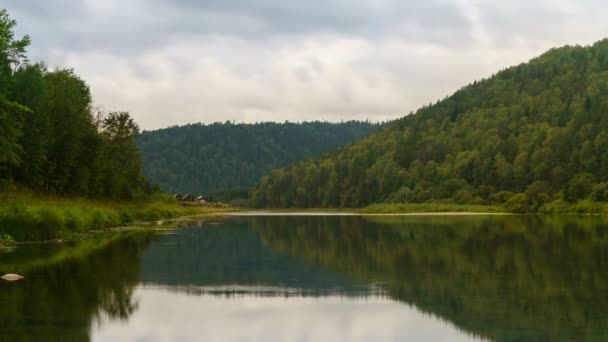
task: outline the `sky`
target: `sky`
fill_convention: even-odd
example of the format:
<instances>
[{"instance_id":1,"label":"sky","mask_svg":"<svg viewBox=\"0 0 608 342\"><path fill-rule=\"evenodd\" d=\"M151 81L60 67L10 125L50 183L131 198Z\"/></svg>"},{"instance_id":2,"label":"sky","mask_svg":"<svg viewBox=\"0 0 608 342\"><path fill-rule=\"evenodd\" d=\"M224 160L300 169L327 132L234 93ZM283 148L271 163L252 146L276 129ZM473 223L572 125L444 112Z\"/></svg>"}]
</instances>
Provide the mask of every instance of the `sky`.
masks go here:
<instances>
[{"instance_id":1,"label":"sky","mask_svg":"<svg viewBox=\"0 0 608 342\"><path fill-rule=\"evenodd\" d=\"M265 0L3 0L1 4L18 23L17 35L29 34L33 40L28 53L32 62L43 61L51 68L72 68L90 85L96 108L108 111L129 111L141 127L148 130L189 123L283 121L391 120L406 115L424 105L444 98L463 86L507 67L527 61L553 47L590 44L608 36L608 2L597 0L311 0L303 1Z\"/></svg>"}]
</instances>

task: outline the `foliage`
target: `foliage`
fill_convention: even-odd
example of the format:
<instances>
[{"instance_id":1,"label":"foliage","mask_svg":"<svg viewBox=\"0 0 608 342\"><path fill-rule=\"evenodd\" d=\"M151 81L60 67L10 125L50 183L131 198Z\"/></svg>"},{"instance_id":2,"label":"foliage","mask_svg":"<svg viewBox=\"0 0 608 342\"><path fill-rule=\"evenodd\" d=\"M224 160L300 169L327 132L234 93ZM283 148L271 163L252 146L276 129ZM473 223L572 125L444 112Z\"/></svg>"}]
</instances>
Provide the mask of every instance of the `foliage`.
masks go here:
<instances>
[{"instance_id":1,"label":"foliage","mask_svg":"<svg viewBox=\"0 0 608 342\"><path fill-rule=\"evenodd\" d=\"M17 104L6 101L0 97L0 177L7 177L12 174L13 170L21 165L23 149L19 143L19 138L21 137L25 114L28 110L24 107Z\"/></svg>"},{"instance_id":2,"label":"foliage","mask_svg":"<svg viewBox=\"0 0 608 342\"><path fill-rule=\"evenodd\" d=\"M71 199L48 197L44 197L21 191L20 194L0 194L0 231L9 234L17 241L35 241L61 238L95 229L101 229L129 225L137 221L152 221L189 215L205 213L202 208L180 206L171 196L158 194L142 200L125 202L117 201L106 202L83 199Z\"/></svg>"},{"instance_id":3,"label":"foliage","mask_svg":"<svg viewBox=\"0 0 608 342\"><path fill-rule=\"evenodd\" d=\"M524 212L536 210L544 204L560 199L573 202L593 197L599 201L605 201L605 189L599 185L608 181L608 99L605 95L608 91L608 39L587 47L569 46L552 50L527 63L504 70L492 77L468 85L449 97L403 118L380 131L319 158L299 162L285 168L275 170L261 180L251 194L252 204L259 207L362 207L372 203L401 201L411 203L443 200L471 204L507 204L513 211Z\"/></svg>"},{"instance_id":4,"label":"foliage","mask_svg":"<svg viewBox=\"0 0 608 342\"><path fill-rule=\"evenodd\" d=\"M94 237L83 242L47 245L36 248L20 247L12 253L0 256L0 273L18 273L24 275L28 286L3 286L0 296L3 307L0 311L0 341L91 341L91 328L97 325L100 321L125 320L137 310L138 300L133 296L141 271L140 256L153 238L150 234L113 233Z\"/></svg>"},{"instance_id":5,"label":"foliage","mask_svg":"<svg viewBox=\"0 0 608 342\"><path fill-rule=\"evenodd\" d=\"M583 174L579 174L568 183L564 190L564 198L571 202L575 202L579 200L583 199L592 192L595 186L595 182L594 177L590 174L587 173Z\"/></svg>"},{"instance_id":6,"label":"foliage","mask_svg":"<svg viewBox=\"0 0 608 342\"><path fill-rule=\"evenodd\" d=\"M26 48L30 43L30 39L27 35L19 39L15 39L14 30L17 21L11 19L6 9L0 9L0 98L6 95L11 82L11 75L13 70L27 61L26 52Z\"/></svg>"},{"instance_id":7,"label":"foliage","mask_svg":"<svg viewBox=\"0 0 608 342\"><path fill-rule=\"evenodd\" d=\"M145 132L137 138L137 144L141 149L145 175L153 182L160 185L161 189L168 192L199 193L208 196L215 196L225 201L239 197L247 197L249 191L262 176L267 174L274 168L281 167L300 160L318 156L325 152L353 141L379 128L382 125L352 121L340 123L319 122L235 124L230 122L208 124L196 124ZM235 192L244 189L240 194Z\"/></svg>"},{"instance_id":8,"label":"foliage","mask_svg":"<svg viewBox=\"0 0 608 342\"><path fill-rule=\"evenodd\" d=\"M4 234L0 233L0 246L5 245L3 246L15 244L15 242L14 238L10 235L8 234Z\"/></svg>"},{"instance_id":9,"label":"foliage","mask_svg":"<svg viewBox=\"0 0 608 342\"><path fill-rule=\"evenodd\" d=\"M367 214L376 214L417 213L499 213L504 212L504 208L497 206L475 205L466 205L447 203L426 203L392 204L383 203L381 204L373 204L358 211Z\"/></svg>"},{"instance_id":10,"label":"foliage","mask_svg":"<svg viewBox=\"0 0 608 342\"><path fill-rule=\"evenodd\" d=\"M531 200L525 193L521 193L513 196L506 202L505 207L509 212L518 213L527 213L535 211L536 207L536 203Z\"/></svg>"},{"instance_id":11,"label":"foliage","mask_svg":"<svg viewBox=\"0 0 608 342\"><path fill-rule=\"evenodd\" d=\"M15 21L10 19L6 10L0 10L0 184L8 184L15 181L37 191L52 194L125 200L143 198L154 190L142 175L140 162L134 138L140 131L127 112L109 113L105 118L93 116L91 94L88 85L70 69L49 70L42 64L27 64L26 49L30 42L28 35L18 40L14 36Z\"/></svg>"}]
</instances>

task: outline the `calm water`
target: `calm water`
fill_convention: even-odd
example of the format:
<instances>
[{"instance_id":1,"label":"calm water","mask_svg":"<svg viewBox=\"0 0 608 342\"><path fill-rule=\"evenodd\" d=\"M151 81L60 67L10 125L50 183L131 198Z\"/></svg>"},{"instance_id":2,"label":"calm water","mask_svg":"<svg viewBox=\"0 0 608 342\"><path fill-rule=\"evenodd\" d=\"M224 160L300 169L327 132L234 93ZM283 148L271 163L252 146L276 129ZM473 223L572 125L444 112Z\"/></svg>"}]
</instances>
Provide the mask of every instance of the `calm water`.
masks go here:
<instances>
[{"instance_id":1,"label":"calm water","mask_svg":"<svg viewBox=\"0 0 608 342\"><path fill-rule=\"evenodd\" d=\"M267 217L224 217L185 225L171 234L126 234L100 237L76 244L20 247L14 250L0 250L0 273L19 272L27 277L16 283L0 282L0 341L481 341L608 341L608 220L589 217L437 217L271 216Z\"/></svg>"}]
</instances>

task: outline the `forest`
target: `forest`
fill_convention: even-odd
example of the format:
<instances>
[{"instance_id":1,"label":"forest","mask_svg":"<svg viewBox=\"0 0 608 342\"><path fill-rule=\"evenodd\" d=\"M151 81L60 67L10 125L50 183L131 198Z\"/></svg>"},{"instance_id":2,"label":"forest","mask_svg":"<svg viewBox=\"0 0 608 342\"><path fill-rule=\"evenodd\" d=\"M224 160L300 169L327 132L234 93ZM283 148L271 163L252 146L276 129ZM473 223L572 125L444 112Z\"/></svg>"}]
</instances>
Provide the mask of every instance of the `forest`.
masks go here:
<instances>
[{"instance_id":1,"label":"forest","mask_svg":"<svg viewBox=\"0 0 608 342\"><path fill-rule=\"evenodd\" d=\"M66 196L128 200L144 197L153 190L141 172L141 164L134 138L139 132L139 128L127 112L93 113L91 92L87 84L70 69L49 69L42 63L29 63L26 50L30 43L30 36L15 37L14 29L16 22L10 18L6 10L0 10L0 191L14 191L16 187L25 187L39 193Z\"/></svg>"},{"instance_id":2,"label":"forest","mask_svg":"<svg viewBox=\"0 0 608 342\"><path fill-rule=\"evenodd\" d=\"M192 193L228 198L235 197L247 197L249 191L263 175L269 174L272 169L317 156L343 145L351 142L379 129L383 124L353 121L338 123L321 122L283 123L264 122L253 124L236 124L228 121L224 123L202 124L195 124L152 131L145 131L135 139L141 151L144 173L150 181L160 186L162 190L169 192Z\"/></svg>"},{"instance_id":3,"label":"forest","mask_svg":"<svg viewBox=\"0 0 608 342\"><path fill-rule=\"evenodd\" d=\"M526 63L503 70L489 78L474 82L442 100L429 105L354 143L318 158L299 162L285 168L275 170L261 180L251 194L252 203L259 207L361 207L374 203L415 203L436 202L466 204L500 205L513 212L550 211L576 202L599 203L608 201L608 96L608 39L589 46L569 46L553 49Z\"/></svg>"}]
</instances>

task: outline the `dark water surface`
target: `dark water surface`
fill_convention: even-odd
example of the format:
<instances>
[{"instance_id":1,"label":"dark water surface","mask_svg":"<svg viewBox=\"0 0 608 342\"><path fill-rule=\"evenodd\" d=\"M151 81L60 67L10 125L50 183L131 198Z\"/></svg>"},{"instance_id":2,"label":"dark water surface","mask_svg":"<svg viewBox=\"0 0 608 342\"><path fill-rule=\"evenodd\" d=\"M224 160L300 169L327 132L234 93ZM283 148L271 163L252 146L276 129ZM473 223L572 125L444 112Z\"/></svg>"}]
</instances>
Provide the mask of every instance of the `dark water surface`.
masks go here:
<instances>
[{"instance_id":1,"label":"dark water surface","mask_svg":"<svg viewBox=\"0 0 608 342\"><path fill-rule=\"evenodd\" d=\"M76 244L24 246L11 250L0 250L0 273L21 273L27 278L16 283L0 282L0 341L467 341L484 340L511 341L608 341L608 220L592 217L483 216L459 217L256 216L215 218L185 225L169 235L132 233L102 236Z\"/></svg>"}]
</instances>

